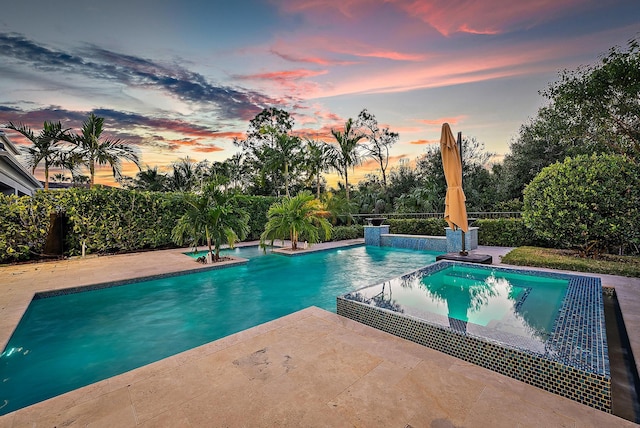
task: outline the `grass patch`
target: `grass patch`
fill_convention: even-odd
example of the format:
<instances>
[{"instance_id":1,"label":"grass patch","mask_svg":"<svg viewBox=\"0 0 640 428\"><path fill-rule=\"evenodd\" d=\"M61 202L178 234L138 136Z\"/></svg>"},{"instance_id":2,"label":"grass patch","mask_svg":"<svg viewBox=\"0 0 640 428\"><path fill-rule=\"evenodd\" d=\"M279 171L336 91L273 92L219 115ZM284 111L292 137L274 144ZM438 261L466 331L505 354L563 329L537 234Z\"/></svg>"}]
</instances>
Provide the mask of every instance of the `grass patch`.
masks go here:
<instances>
[{"instance_id":1,"label":"grass patch","mask_svg":"<svg viewBox=\"0 0 640 428\"><path fill-rule=\"evenodd\" d=\"M634 256L629 256L601 255L597 258L580 257L577 252L567 250L563 250L524 246L516 248L507 254L501 259L503 263L522 266L531 266L574 271L607 274L631 277L640 277L640 257Z\"/></svg>"}]
</instances>

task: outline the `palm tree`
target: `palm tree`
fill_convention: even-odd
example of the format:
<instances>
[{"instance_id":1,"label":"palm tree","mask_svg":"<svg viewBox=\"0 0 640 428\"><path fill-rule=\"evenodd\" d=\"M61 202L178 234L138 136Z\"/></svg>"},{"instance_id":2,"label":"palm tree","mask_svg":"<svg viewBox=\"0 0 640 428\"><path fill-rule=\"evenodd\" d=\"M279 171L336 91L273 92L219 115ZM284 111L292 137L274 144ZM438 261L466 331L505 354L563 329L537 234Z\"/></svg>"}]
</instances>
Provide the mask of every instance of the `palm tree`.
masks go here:
<instances>
[{"instance_id":1,"label":"palm tree","mask_svg":"<svg viewBox=\"0 0 640 428\"><path fill-rule=\"evenodd\" d=\"M208 180L210 173L210 166L207 160L196 162L188 156L172 163L173 173L168 177L167 186L169 190L182 192L197 191L203 190L205 181Z\"/></svg>"},{"instance_id":2,"label":"palm tree","mask_svg":"<svg viewBox=\"0 0 640 428\"><path fill-rule=\"evenodd\" d=\"M103 130L104 118L98 117L92 112L87 119L83 123L81 135L73 135L66 140L76 145L72 148L72 152L80 154L83 163L89 168L90 178L90 187L94 188L95 182L95 166L110 165L112 169L114 177L118 179L122 176L121 171L121 162L123 159L133 162L140 170L139 158L136 150L131 146L120 140L109 140L99 141Z\"/></svg>"},{"instance_id":3,"label":"palm tree","mask_svg":"<svg viewBox=\"0 0 640 428\"><path fill-rule=\"evenodd\" d=\"M281 167L284 178L285 192L286 197L290 197L289 184L289 177L290 167L298 161L301 150L301 141L299 137L293 136L286 134L277 134L275 137L275 143L274 147L267 151L267 158L266 167L271 170L279 170Z\"/></svg>"},{"instance_id":4,"label":"palm tree","mask_svg":"<svg viewBox=\"0 0 640 428\"><path fill-rule=\"evenodd\" d=\"M44 187L47 191L49 187L49 168L52 166L58 166L58 157L61 149L57 146L58 142L64 139L68 130L63 130L60 122L51 122L45 121L41 132L36 136L30 128L23 124L14 125L11 121L5 128L11 129L20 133L34 145L27 148L27 163L33 175L37 166L44 160L44 172L45 174Z\"/></svg>"},{"instance_id":5,"label":"palm tree","mask_svg":"<svg viewBox=\"0 0 640 428\"><path fill-rule=\"evenodd\" d=\"M267 239L271 241L272 246L275 239L283 239L288 235L291 242L291 249L296 250L299 237L303 234L309 243L317 243L320 239L320 232L323 232L324 239L329 239L331 235L331 225L324 216L326 212L320 201L314 198L310 191L304 191L293 197L286 197L282 200L273 204L269 209L267 215L268 220L265 229L260 238L260 246L265 248Z\"/></svg>"},{"instance_id":6,"label":"palm tree","mask_svg":"<svg viewBox=\"0 0 640 428\"><path fill-rule=\"evenodd\" d=\"M57 173L53 175L53 179L55 182L59 182L61 183L65 182L69 182L72 180L63 173Z\"/></svg>"},{"instance_id":7,"label":"palm tree","mask_svg":"<svg viewBox=\"0 0 640 428\"><path fill-rule=\"evenodd\" d=\"M307 140L307 157L306 162L309 170L313 177L315 177L316 185L316 198L320 199L321 183L321 173L327 169L330 164L331 158L331 147L326 143L320 140L316 141L312 140Z\"/></svg>"},{"instance_id":8,"label":"palm tree","mask_svg":"<svg viewBox=\"0 0 640 428\"><path fill-rule=\"evenodd\" d=\"M332 146L332 166L345 180L346 199L349 201L349 193L348 174L349 168L353 168L357 165L359 165L361 160L358 151L358 142L365 136L353 129L353 121L350 117L345 124L344 131L339 131L332 129L331 132L339 146Z\"/></svg>"},{"instance_id":9,"label":"palm tree","mask_svg":"<svg viewBox=\"0 0 640 428\"><path fill-rule=\"evenodd\" d=\"M146 170L138 172L133 182L133 186L135 189L142 190L162 192L162 191L166 190L166 185L167 177L163 174L158 171L158 167L156 166L152 168L147 166Z\"/></svg>"},{"instance_id":10,"label":"palm tree","mask_svg":"<svg viewBox=\"0 0 640 428\"><path fill-rule=\"evenodd\" d=\"M226 242L232 249L237 241L244 239L249 231L249 215L243 210L238 208L233 202L236 196L221 191L217 183L213 182L204 188L202 194L185 193L183 197L187 207L186 211L178 221L172 232L172 238L176 244L181 245L187 240L193 240L196 244L204 239L207 243L209 255L214 262L220 259L219 253L221 245Z\"/></svg>"}]
</instances>

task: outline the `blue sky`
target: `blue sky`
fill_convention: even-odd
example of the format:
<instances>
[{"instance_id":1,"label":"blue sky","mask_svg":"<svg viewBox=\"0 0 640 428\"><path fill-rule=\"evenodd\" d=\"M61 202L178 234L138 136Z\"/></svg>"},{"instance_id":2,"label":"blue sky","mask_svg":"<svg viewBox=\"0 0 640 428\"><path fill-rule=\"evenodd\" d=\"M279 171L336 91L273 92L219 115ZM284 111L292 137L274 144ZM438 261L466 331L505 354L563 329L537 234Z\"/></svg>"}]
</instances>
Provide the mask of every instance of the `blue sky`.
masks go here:
<instances>
[{"instance_id":1,"label":"blue sky","mask_svg":"<svg viewBox=\"0 0 640 428\"><path fill-rule=\"evenodd\" d=\"M400 133L400 141L392 150L392 162L402 158L414 159L439 138L441 124L448 120L453 130L482 141L487 150L503 156L521 126L546 100L537 93L558 77L558 71L594 63L613 46L621 46L640 33L640 2L625 0L546 0L515 2L508 0L445 1L397 0L301 0L213 2L189 0L185 1L117 0L101 3L70 0L55 2L24 0L4 7L0 20L0 124L22 122L38 130L44 120L61 120L66 127L77 128L90 111L106 118L108 136L127 140L140 148L143 164L165 168L173 161L186 156L199 160L222 160L236 153L232 137L242 137L250 119L264 107L275 106L289 111L297 121L293 129L302 135L329 139L329 132L366 107L381 123ZM374 168L371 163L358 169L355 180ZM97 180L109 183L110 169L103 170ZM18 136L6 131L15 142L22 142ZM134 176L136 171L127 166L124 172Z\"/></svg>"}]
</instances>

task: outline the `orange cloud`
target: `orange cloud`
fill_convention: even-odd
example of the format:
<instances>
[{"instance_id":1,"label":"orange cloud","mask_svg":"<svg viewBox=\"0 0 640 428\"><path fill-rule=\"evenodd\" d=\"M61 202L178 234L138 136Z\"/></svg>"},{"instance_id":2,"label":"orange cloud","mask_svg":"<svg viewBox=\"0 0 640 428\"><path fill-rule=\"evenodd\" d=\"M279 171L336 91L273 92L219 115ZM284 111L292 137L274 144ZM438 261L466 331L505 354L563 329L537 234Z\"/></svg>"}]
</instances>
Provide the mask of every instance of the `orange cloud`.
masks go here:
<instances>
[{"instance_id":1,"label":"orange cloud","mask_svg":"<svg viewBox=\"0 0 640 428\"><path fill-rule=\"evenodd\" d=\"M224 149L216 146L210 146L206 147L204 146L200 146L202 147L197 147L193 149L194 152L205 153L209 153L221 151L224 151Z\"/></svg>"},{"instance_id":2,"label":"orange cloud","mask_svg":"<svg viewBox=\"0 0 640 428\"><path fill-rule=\"evenodd\" d=\"M436 140L431 140L422 139L418 140L411 141L407 144L417 145L421 145L438 143L440 141Z\"/></svg>"}]
</instances>

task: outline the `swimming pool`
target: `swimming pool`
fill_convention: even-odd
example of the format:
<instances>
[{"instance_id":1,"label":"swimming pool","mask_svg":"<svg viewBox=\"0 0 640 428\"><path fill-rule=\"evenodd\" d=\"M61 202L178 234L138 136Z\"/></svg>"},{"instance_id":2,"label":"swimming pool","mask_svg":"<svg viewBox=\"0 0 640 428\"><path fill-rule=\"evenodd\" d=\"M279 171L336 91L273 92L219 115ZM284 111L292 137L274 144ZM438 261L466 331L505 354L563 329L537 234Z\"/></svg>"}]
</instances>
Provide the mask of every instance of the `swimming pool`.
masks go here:
<instances>
[{"instance_id":1,"label":"swimming pool","mask_svg":"<svg viewBox=\"0 0 640 428\"><path fill-rule=\"evenodd\" d=\"M257 247L244 247L222 252L249 259L247 264L219 270L176 276L81 292L46 297L36 296L29 306L0 357L0 415L118 374L291 313L309 306L335 311L335 296L433 263L439 253L364 246L350 248L330 250L293 257L263 252Z\"/></svg>"},{"instance_id":2,"label":"swimming pool","mask_svg":"<svg viewBox=\"0 0 640 428\"><path fill-rule=\"evenodd\" d=\"M611 413L611 384L601 283L598 278L583 276L447 262L438 262L409 274L339 296L337 302L337 313L368 325L446 353L599 409Z\"/></svg>"}]
</instances>

